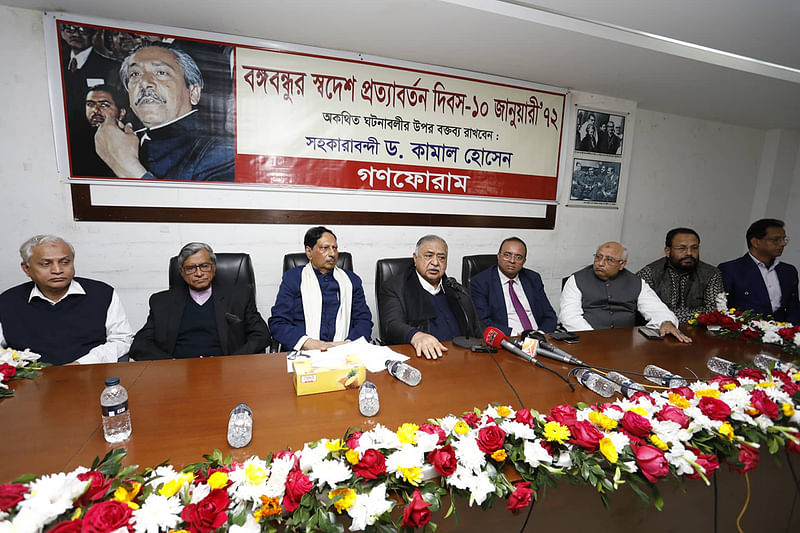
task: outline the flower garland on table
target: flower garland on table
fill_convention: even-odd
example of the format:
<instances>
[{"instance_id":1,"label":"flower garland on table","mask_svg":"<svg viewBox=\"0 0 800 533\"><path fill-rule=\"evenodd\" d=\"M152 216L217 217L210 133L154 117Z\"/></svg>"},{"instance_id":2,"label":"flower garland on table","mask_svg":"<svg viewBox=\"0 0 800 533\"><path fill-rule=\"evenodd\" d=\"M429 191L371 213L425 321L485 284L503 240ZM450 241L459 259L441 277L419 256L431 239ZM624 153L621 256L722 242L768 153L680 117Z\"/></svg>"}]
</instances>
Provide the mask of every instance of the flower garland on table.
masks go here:
<instances>
[{"instance_id":1,"label":"flower garland on table","mask_svg":"<svg viewBox=\"0 0 800 533\"><path fill-rule=\"evenodd\" d=\"M662 479L701 479L707 483L723 461L742 474L757 467L762 444L773 454L784 448L800 454L800 370L794 367L788 372L741 369L735 378L719 376L704 382L595 405L558 405L545 414L501 405L434 420L419 426L407 422L394 431L380 425L366 432L348 432L343 439L321 439L295 451L285 450L261 459L254 456L241 463L233 463L218 450L179 471L167 464L139 471L137 466L121 467L124 450L115 450L88 468L38 477L27 476L0 487L0 533L8 531L65 533L73 531L154 533L164 531L252 533L277 530L344 531L343 518L349 516L349 530L392 531L426 526L450 496L445 518L454 515L457 495L485 508L500 500L513 514L531 505L546 488L561 480L593 486L606 505L610 494L626 483L642 499L660 509L663 504L656 483ZM512 484L503 472L514 471L521 481Z\"/></svg>"},{"instance_id":2,"label":"flower garland on table","mask_svg":"<svg viewBox=\"0 0 800 533\"><path fill-rule=\"evenodd\" d=\"M693 325L698 324L706 326L709 331L716 331L722 336L741 339L753 343L762 343L779 345L787 353L793 355L800 355L800 325L796 326L789 323L765 319L759 314L749 310L744 312L732 308L730 309L716 310L709 313L696 314L694 319L690 320L689 324Z\"/></svg>"},{"instance_id":3,"label":"flower garland on table","mask_svg":"<svg viewBox=\"0 0 800 533\"><path fill-rule=\"evenodd\" d=\"M8 387L7 381L24 378L32 379L38 375L37 372L50 364L37 362L41 355L32 352L29 350L19 351L9 348L0 348L0 398L13 396L14 392Z\"/></svg>"}]
</instances>

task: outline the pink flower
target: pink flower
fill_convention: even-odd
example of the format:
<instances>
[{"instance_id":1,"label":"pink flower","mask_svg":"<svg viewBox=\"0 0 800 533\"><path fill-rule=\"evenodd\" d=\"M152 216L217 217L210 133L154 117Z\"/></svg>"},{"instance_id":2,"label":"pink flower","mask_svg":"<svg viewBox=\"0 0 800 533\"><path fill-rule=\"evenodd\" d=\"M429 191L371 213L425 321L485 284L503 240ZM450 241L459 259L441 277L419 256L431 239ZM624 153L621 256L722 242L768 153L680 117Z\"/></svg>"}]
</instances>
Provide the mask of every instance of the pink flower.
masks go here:
<instances>
[{"instance_id":1,"label":"pink flower","mask_svg":"<svg viewBox=\"0 0 800 533\"><path fill-rule=\"evenodd\" d=\"M530 482L519 482L514 485L514 491L509 496L506 508L514 514L516 514L521 510L527 508L532 502L533 491L530 487Z\"/></svg>"},{"instance_id":2,"label":"pink flower","mask_svg":"<svg viewBox=\"0 0 800 533\"><path fill-rule=\"evenodd\" d=\"M669 465L662 451L650 445L645 445L641 446L631 446L636 456L636 461L642 473L651 483L655 483L658 479L665 476L669 473Z\"/></svg>"}]
</instances>

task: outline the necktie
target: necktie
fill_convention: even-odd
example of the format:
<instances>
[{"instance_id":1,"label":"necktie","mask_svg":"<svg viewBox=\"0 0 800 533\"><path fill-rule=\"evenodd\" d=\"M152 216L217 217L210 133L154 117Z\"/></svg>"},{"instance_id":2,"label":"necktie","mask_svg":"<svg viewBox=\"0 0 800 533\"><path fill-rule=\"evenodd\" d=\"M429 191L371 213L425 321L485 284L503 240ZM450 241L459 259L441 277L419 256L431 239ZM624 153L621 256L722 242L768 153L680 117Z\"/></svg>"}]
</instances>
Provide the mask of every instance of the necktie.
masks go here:
<instances>
[{"instance_id":1,"label":"necktie","mask_svg":"<svg viewBox=\"0 0 800 533\"><path fill-rule=\"evenodd\" d=\"M521 302L513 289L514 280L509 280L509 295L512 303L517 314L524 329L532 329L532 325L529 319Z\"/></svg>"},{"instance_id":2,"label":"necktie","mask_svg":"<svg viewBox=\"0 0 800 533\"><path fill-rule=\"evenodd\" d=\"M75 72L77 69L77 62L76 58L73 57L70 62L68 67L71 72Z\"/></svg>"}]
</instances>

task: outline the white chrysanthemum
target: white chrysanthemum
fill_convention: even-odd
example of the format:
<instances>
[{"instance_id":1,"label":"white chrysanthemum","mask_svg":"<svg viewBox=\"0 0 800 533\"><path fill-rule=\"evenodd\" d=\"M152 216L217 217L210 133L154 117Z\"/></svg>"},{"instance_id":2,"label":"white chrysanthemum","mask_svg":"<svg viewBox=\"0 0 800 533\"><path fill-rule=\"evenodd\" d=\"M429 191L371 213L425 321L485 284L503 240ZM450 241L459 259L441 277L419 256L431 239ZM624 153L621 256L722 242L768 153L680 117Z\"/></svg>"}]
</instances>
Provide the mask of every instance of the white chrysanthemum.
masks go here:
<instances>
[{"instance_id":1,"label":"white chrysanthemum","mask_svg":"<svg viewBox=\"0 0 800 533\"><path fill-rule=\"evenodd\" d=\"M765 332L762 338L762 343L775 344L782 344L783 340L781 336L777 332L777 330L771 330Z\"/></svg>"},{"instance_id":2,"label":"white chrysanthemum","mask_svg":"<svg viewBox=\"0 0 800 533\"><path fill-rule=\"evenodd\" d=\"M476 472L483 468L486 463L486 457L483 451L479 448L475 439L467 434L461 438L454 440L451 444L455 451L457 460L466 467Z\"/></svg>"},{"instance_id":3,"label":"white chrysanthemum","mask_svg":"<svg viewBox=\"0 0 800 533\"><path fill-rule=\"evenodd\" d=\"M416 446L422 453L427 453L435 449L438 445L439 436L437 433L431 434L421 431L417 431L416 436Z\"/></svg>"},{"instance_id":4,"label":"white chrysanthemum","mask_svg":"<svg viewBox=\"0 0 800 533\"><path fill-rule=\"evenodd\" d=\"M678 423L671 421L666 421L652 420L652 430L663 442L673 444L690 440L692 435L686 430L681 428L681 427Z\"/></svg>"},{"instance_id":5,"label":"white chrysanthemum","mask_svg":"<svg viewBox=\"0 0 800 533\"><path fill-rule=\"evenodd\" d=\"M403 447L387 456L385 462L387 471L391 473L397 472L399 468L406 468L421 467L424 461L424 455L421 449L414 446L404 445Z\"/></svg>"},{"instance_id":6,"label":"white chrysanthemum","mask_svg":"<svg viewBox=\"0 0 800 533\"><path fill-rule=\"evenodd\" d=\"M791 396L790 396L780 388L776 386L777 387L768 387L763 389L767 396L772 400L780 405L787 402L791 402Z\"/></svg>"},{"instance_id":7,"label":"white chrysanthemum","mask_svg":"<svg viewBox=\"0 0 800 533\"><path fill-rule=\"evenodd\" d=\"M160 531L174 529L180 520L180 516L182 509L180 501L178 497L167 498L157 494L153 493L149 495L140 508L133 511L134 529L136 533L157 533Z\"/></svg>"},{"instance_id":8,"label":"white chrysanthemum","mask_svg":"<svg viewBox=\"0 0 800 533\"><path fill-rule=\"evenodd\" d=\"M325 459L329 453L323 441L321 441L314 447L309 446L309 443L305 443L303 450L299 452L299 462L301 470L306 473L313 469L318 463Z\"/></svg>"},{"instance_id":9,"label":"white chrysanthemum","mask_svg":"<svg viewBox=\"0 0 800 533\"><path fill-rule=\"evenodd\" d=\"M538 467L542 464L552 464L553 458L545 448L541 445L541 441L536 440L534 441L526 441L523 445L523 455L526 462L533 467Z\"/></svg>"},{"instance_id":10,"label":"white chrysanthemum","mask_svg":"<svg viewBox=\"0 0 800 533\"><path fill-rule=\"evenodd\" d=\"M310 479L318 481L320 486L327 484L331 489L335 489L338 483L351 477L352 473L351 469L341 461L337 460L322 460L314 466L308 475Z\"/></svg>"},{"instance_id":11,"label":"white chrysanthemum","mask_svg":"<svg viewBox=\"0 0 800 533\"><path fill-rule=\"evenodd\" d=\"M617 409L609 408L602 411L602 414L615 421L619 422L624 415L625 410L621 411Z\"/></svg>"},{"instance_id":12,"label":"white chrysanthemum","mask_svg":"<svg viewBox=\"0 0 800 533\"><path fill-rule=\"evenodd\" d=\"M733 410L730 416L732 420L748 424L755 427L756 423L752 416L746 413L742 410Z\"/></svg>"},{"instance_id":13,"label":"white chrysanthemum","mask_svg":"<svg viewBox=\"0 0 800 533\"><path fill-rule=\"evenodd\" d=\"M246 520L245 524L240 526L235 524L231 525L229 529L229 533L261 533L261 527L258 521L256 521L253 514L248 512L246 515Z\"/></svg>"},{"instance_id":14,"label":"white chrysanthemum","mask_svg":"<svg viewBox=\"0 0 800 533\"><path fill-rule=\"evenodd\" d=\"M287 456L273 460L271 467L271 473L266 485L264 494L268 497L275 498L280 498L284 495L286 479L295 462L293 456Z\"/></svg>"},{"instance_id":15,"label":"white chrysanthemum","mask_svg":"<svg viewBox=\"0 0 800 533\"><path fill-rule=\"evenodd\" d=\"M253 455L237 468L228 474L229 479L233 484L228 488L229 492L236 501L252 501L258 503L266 487L266 483L270 475L270 471L265 461Z\"/></svg>"},{"instance_id":16,"label":"white chrysanthemum","mask_svg":"<svg viewBox=\"0 0 800 533\"><path fill-rule=\"evenodd\" d=\"M398 448L400 444L396 433L380 424L378 424L375 428L362 434L359 440L358 450L362 452L368 449L383 449Z\"/></svg>"},{"instance_id":17,"label":"white chrysanthemum","mask_svg":"<svg viewBox=\"0 0 800 533\"><path fill-rule=\"evenodd\" d=\"M366 494L357 494L354 504L347 511L348 515L352 518L352 523L350 527L350 531L358 531L365 530L367 526L373 525L379 516L391 510L394 505L392 501L386 498L386 485L382 483L372 489Z\"/></svg>"},{"instance_id":18,"label":"white chrysanthemum","mask_svg":"<svg viewBox=\"0 0 800 533\"><path fill-rule=\"evenodd\" d=\"M742 411L745 409L749 408L750 400L750 393L745 389L741 387L737 387L731 390L722 392L719 399L725 402L730 407L732 411Z\"/></svg>"},{"instance_id":19,"label":"white chrysanthemum","mask_svg":"<svg viewBox=\"0 0 800 533\"><path fill-rule=\"evenodd\" d=\"M488 405L483 414L484 415L490 417L493 419L504 418L509 418L513 419L515 415L515 411L509 406L503 406L511 413L506 417L502 417L498 412L496 406Z\"/></svg>"},{"instance_id":20,"label":"white chrysanthemum","mask_svg":"<svg viewBox=\"0 0 800 533\"><path fill-rule=\"evenodd\" d=\"M440 420L440 426L444 430L446 434L452 433L456 423L459 421L459 418L452 415L448 415Z\"/></svg>"},{"instance_id":21,"label":"white chrysanthemum","mask_svg":"<svg viewBox=\"0 0 800 533\"><path fill-rule=\"evenodd\" d=\"M584 421L589 420L589 415L595 410L589 407L585 408L576 410L576 419L579 421Z\"/></svg>"},{"instance_id":22,"label":"white chrysanthemum","mask_svg":"<svg viewBox=\"0 0 800 533\"><path fill-rule=\"evenodd\" d=\"M77 479L78 471L67 474L61 473L42 476L29 484L29 491L18 505L20 512L29 511L33 513L32 517L25 516L19 523L25 522L38 523L36 530L48 523L73 506L73 502L84 492L89 482ZM19 522L15 519L14 524Z\"/></svg>"},{"instance_id":23,"label":"white chrysanthemum","mask_svg":"<svg viewBox=\"0 0 800 533\"><path fill-rule=\"evenodd\" d=\"M742 376L742 377L735 378L739 381L741 386L751 388L756 385L758 381L751 378Z\"/></svg>"},{"instance_id":24,"label":"white chrysanthemum","mask_svg":"<svg viewBox=\"0 0 800 533\"><path fill-rule=\"evenodd\" d=\"M41 531L44 525L42 518L35 510L26 508L21 510L12 520L0 522L0 533L37 533Z\"/></svg>"},{"instance_id":25,"label":"white chrysanthemum","mask_svg":"<svg viewBox=\"0 0 800 533\"><path fill-rule=\"evenodd\" d=\"M499 427L508 434L520 439L531 440L535 439L536 435L534 429L525 424L511 420L503 420L499 425Z\"/></svg>"},{"instance_id":26,"label":"white chrysanthemum","mask_svg":"<svg viewBox=\"0 0 800 533\"><path fill-rule=\"evenodd\" d=\"M689 461L696 462L697 456L692 451L688 450L680 443L676 443L671 449L665 452L665 457L670 465L674 467L679 475L685 475L692 474L696 471Z\"/></svg>"},{"instance_id":27,"label":"white chrysanthemum","mask_svg":"<svg viewBox=\"0 0 800 533\"><path fill-rule=\"evenodd\" d=\"M685 414L690 418L689 430L691 434L701 430L712 430L718 428L721 422L716 422L705 416L699 408L695 406L690 406L684 410Z\"/></svg>"}]
</instances>

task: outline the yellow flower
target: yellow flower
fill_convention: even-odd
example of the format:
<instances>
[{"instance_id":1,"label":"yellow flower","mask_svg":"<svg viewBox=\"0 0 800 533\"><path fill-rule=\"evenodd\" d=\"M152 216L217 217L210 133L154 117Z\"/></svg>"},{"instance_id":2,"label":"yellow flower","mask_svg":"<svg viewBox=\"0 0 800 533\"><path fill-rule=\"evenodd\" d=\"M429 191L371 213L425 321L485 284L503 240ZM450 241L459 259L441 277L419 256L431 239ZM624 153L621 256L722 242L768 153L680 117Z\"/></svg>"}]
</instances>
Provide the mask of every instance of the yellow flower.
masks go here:
<instances>
[{"instance_id":1,"label":"yellow flower","mask_svg":"<svg viewBox=\"0 0 800 533\"><path fill-rule=\"evenodd\" d=\"M80 518L82 514L82 511L80 507L78 507L73 514L70 519L71 520L76 520Z\"/></svg>"},{"instance_id":2,"label":"yellow flower","mask_svg":"<svg viewBox=\"0 0 800 533\"><path fill-rule=\"evenodd\" d=\"M612 440L608 437L603 437L599 442L600 451L609 462L613 464L617 463L618 457L618 453L614 445Z\"/></svg>"},{"instance_id":3,"label":"yellow flower","mask_svg":"<svg viewBox=\"0 0 800 533\"><path fill-rule=\"evenodd\" d=\"M415 424L409 423L404 423L398 428L397 432L398 440L402 443L415 444L416 434L420 427Z\"/></svg>"},{"instance_id":4,"label":"yellow flower","mask_svg":"<svg viewBox=\"0 0 800 533\"><path fill-rule=\"evenodd\" d=\"M601 427L606 430L610 430L615 428L618 426L618 422L612 419L606 415L600 412L596 411L592 411L589 415L589 420L594 424Z\"/></svg>"},{"instance_id":5,"label":"yellow flower","mask_svg":"<svg viewBox=\"0 0 800 533\"><path fill-rule=\"evenodd\" d=\"M261 518L267 516L273 516L281 513L280 499L276 497L269 497L261 495L262 507L254 512L254 517L256 521L260 521Z\"/></svg>"},{"instance_id":6,"label":"yellow flower","mask_svg":"<svg viewBox=\"0 0 800 533\"><path fill-rule=\"evenodd\" d=\"M502 417L507 417L511 414L511 410L509 407L505 406L498 406L496 410L499 416Z\"/></svg>"},{"instance_id":7,"label":"yellow flower","mask_svg":"<svg viewBox=\"0 0 800 533\"><path fill-rule=\"evenodd\" d=\"M113 499L125 503L133 509L137 509L140 507L133 500L135 499L142 487L141 483L135 482L131 482L132 487L129 491L125 486L121 486L115 490Z\"/></svg>"},{"instance_id":8,"label":"yellow flower","mask_svg":"<svg viewBox=\"0 0 800 533\"><path fill-rule=\"evenodd\" d=\"M694 318L693 318L688 321L689 325L695 325L697 324L697 320Z\"/></svg>"},{"instance_id":9,"label":"yellow flower","mask_svg":"<svg viewBox=\"0 0 800 533\"><path fill-rule=\"evenodd\" d=\"M189 533L188 531L184 529L179 529L181 530L170 530L169 533Z\"/></svg>"},{"instance_id":10,"label":"yellow flower","mask_svg":"<svg viewBox=\"0 0 800 533\"><path fill-rule=\"evenodd\" d=\"M325 443L326 449L332 452L340 451L346 447L342 439L337 439L335 440L330 440Z\"/></svg>"},{"instance_id":11,"label":"yellow flower","mask_svg":"<svg viewBox=\"0 0 800 533\"><path fill-rule=\"evenodd\" d=\"M245 480L248 485L254 486L262 484L266 482L267 478L267 474L264 468L259 465L252 463L246 464L244 475L245 473Z\"/></svg>"},{"instance_id":12,"label":"yellow flower","mask_svg":"<svg viewBox=\"0 0 800 533\"><path fill-rule=\"evenodd\" d=\"M208 479L208 484L210 488L214 489L218 489L225 488L228 482L228 474L224 472L219 471L213 473Z\"/></svg>"},{"instance_id":13,"label":"yellow flower","mask_svg":"<svg viewBox=\"0 0 800 533\"><path fill-rule=\"evenodd\" d=\"M356 492L350 488L340 488L331 491L328 493L328 497L331 501L338 497L340 498L334 501L333 502L334 506L338 514L340 514L352 507L356 500Z\"/></svg>"},{"instance_id":14,"label":"yellow flower","mask_svg":"<svg viewBox=\"0 0 800 533\"><path fill-rule=\"evenodd\" d=\"M655 434L651 434L648 439L657 447L663 451L664 451L668 450L669 446Z\"/></svg>"},{"instance_id":15,"label":"yellow flower","mask_svg":"<svg viewBox=\"0 0 800 533\"><path fill-rule=\"evenodd\" d=\"M695 392L695 396L699 398L705 397L709 397L717 399L720 395L719 389L708 388L710 389L702 389Z\"/></svg>"},{"instance_id":16,"label":"yellow flower","mask_svg":"<svg viewBox=\"0 0 800 533\"><path fill-rule=\"evenodd\" d=\"M676 393L670 393L668 395L670 403L682 409L686 409L690 406L690 402L685 398L681 395Z\"/></svg>"},{"instance_id":17,"label":"yellow flower","mask_svg":"<svg viewBox=\"0 0 800 533\"><path fill-rule=\"evenodd\" d=\"M633 412L643 417L648 417L649 413L642 407L640 407L636 406L638 407L633 407L629 409L629 411Z\"/></svg>"},{"instance_id":18,"label":"yellow flower","mask_svg":"<svg viewBox=\"0 0 800 533\"><path fill-rule=\"evenodd\" d=\"M506 460L507 456L507 452L502 448L495 451L491 454L491 458L498 462L502 462Z\"/></svg>"},{"instance_id":19,"label":"yellow flower","mask_svg":"<svg viewBox=\"0 0 800 533\"><path fill-rule=\"evenodd\" d=\"M795 411L795 410L792 404L788 402L784 403L783 403L781 407L783 412L786 417L790 417L794 415Z\"/></svg>"},{"instance_id":20,"label":"yellow flower","mask_svg":"<svg viewBox=\"0 0 800 533\"><path fill-rule=\"evenodd\" d=\"M736 312L736 309L734 308L730 308L729 310L729 314L730 313L732 314Z\"/></svg>"},{"instance_id":21,"label":"yellow flower","mask_svg":"<svg viewBox=\"0 0 800 533\"><path fill-rule=\"evenodd\" d=\"M404 480L415 486L417 486L420 481L422 481L423 477L422 470L420 466L414 466L409 468L399 467L397 469L403 476Z\"/></svg>"},{"instance_id":22,"label":"yellow flower","mask_svg":"<svg viewBox=\"0 0 800 533\"><path fill-rule=\"evenodd\" d=\"M190 473L185 473L180 475L177 479L165 483L159 491L159 494L168 498L174 496L185 484L194 480L194 474Z\"/></svg>"},{"instance_id":23,"label":"yellow flower","mask_svg":"<svg viewBox=\"0 0 800 533\"><path fill-rule=\"evenodd\" d=\"M470 429L468 425L462 419L455 423L454 430L457 434L463 435L467 433Z\"/></svg>"},{"instance_id":24,"label":"yellow flower","mask_svg":"<svg viewBox=\"0 0 800 533\"><path fill-rule=\"evenodd\" d=\"M728 438L729 441L733 441L735 436L733 428L729 422L725 421L719 428L719 433L724 436Z\"/></svg>"},{"instance_id":25,"label":"yellow flower","mask_svg":"<svg viewBox=\"0 0 800 533\"><path fill-rule=\"evenodd\" d=\"M734 389L738 386L736 384L732 383L726 383L721 387L727 391L729 391Z\"/></svg>"},{"instance_id":26,"label":"yellow flower","mask_svg":"<svg viewBox=\"0 0 800 533\"><path fill-rule=\"evenodd\" d=\"M555 421L550 421L545 424L544 429L544 435L547 441L556 441L562 443L570 438L571 434L567 427Z\"/></svg>"},{"instance_id":27,"label":"yellow flower","mask_svg":"<svg viewBox=\"0 0 800 533\"><path fill-rule=\"evenodd\" d=\"M770 388L775 386L775 383L771 381L767 381L769 382L762 382L757 384L758 387L763 388Z\"/></svg>"},{"instance_id":28,"label":"yellow flower","mask_svg":"<svg viewBox=\"0 0 800 533\"><path fill-rule=\"evenodd\" d=\"M796 372L791 376L794 381L800 381L800 372Z\"/></svg>"},{"instance_id":29,"label":"yellow flower","mask_svg":"<svg viewBox=\"0 0 800 533\"><path fill-rule=\"evenodd\" d=\"M696 313L692 316L694 316L694 318L699 318L700 314L698 313Z\"/></svg>"},{"instance_id":30,"label":"yellow flower","mask_svg":"<svg viewBox=\"0 0 800 533\"><path fill-rule=\"evenodd\" d=\"M359 454L356 450L350 449L345 454L346 459L349 463L354 465L358 463L359 461Z\"/></svg>"}]
</instances>

